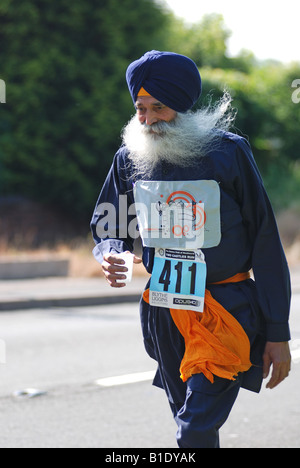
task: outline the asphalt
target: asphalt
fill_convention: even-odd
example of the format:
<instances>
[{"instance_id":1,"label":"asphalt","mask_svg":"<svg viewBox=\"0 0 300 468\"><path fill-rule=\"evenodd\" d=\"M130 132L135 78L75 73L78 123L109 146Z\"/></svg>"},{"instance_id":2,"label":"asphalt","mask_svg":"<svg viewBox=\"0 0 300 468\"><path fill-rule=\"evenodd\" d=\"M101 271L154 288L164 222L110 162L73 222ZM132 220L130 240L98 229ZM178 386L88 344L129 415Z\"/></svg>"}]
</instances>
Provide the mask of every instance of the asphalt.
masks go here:
<instances>
[{"instance_id":1,"label":"asphalt","mask_svg":"<svg viewBox=\"0 0 300 468\"><path fill-rule=\"evenodd\" d=\"M135 302L139 300L149 277L143 276L133 277L133 280L126 287L117 289L109 287L104 278L78 278L66 277L54 278L56 277L18 280L6 280L0 281L0 311L10 311L28 309L52 307L73 307L92 306L115 303ZM292 287L294 293L300 293L300 266L291 269Z\"/></svg>"}]
</instances>

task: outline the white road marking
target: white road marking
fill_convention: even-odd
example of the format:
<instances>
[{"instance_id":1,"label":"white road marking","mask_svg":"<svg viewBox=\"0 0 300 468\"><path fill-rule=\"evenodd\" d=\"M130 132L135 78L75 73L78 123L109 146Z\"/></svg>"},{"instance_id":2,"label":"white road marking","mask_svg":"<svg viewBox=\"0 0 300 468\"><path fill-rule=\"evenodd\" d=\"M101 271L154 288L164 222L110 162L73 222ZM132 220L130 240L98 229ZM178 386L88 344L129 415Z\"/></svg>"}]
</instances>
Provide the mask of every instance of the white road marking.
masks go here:
<instances>
[{"instance_id":1,"label":"white road marking","mask_svg":"<svg viewBox=\"0 0 300 468\"><path fill-rule=\"evenodd\" d=\"M134 373L111 377L98 379L95 382L96 385L104 387L110 387L129 384L152 380L153 379L155 375L155 371L148 371L146 372Z\"/></svg>"},{"instance_id":2,"label":"white road marking","mask_svg":"<svg viewBox=\"0 0 300 468\"><path fill-rule=\"evenodd\" d=\"M153 380L156 371L149 371L145 372L134 373L116 376L104 378L97 379L94 383L99 386L104 387L111 387L136 383ZM300 363L300 349L296 349L291 352L293 363Z\"/></svg>"}]
</instances>

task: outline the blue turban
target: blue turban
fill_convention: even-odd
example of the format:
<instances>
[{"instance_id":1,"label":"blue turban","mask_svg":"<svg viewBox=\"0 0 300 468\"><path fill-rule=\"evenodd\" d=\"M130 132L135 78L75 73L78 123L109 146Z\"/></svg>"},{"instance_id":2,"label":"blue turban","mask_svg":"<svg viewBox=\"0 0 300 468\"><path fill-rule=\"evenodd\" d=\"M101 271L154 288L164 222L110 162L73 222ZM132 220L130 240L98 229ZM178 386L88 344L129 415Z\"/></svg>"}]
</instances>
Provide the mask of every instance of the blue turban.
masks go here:
<instances>
[{"instance_id":1,"label":"blue turban","mask_svg":"<svg viewBox=\"0 0 300 468\"><path fill-rule=\"evenodd\" d=\"M136 102L139 91L142 87L153 97L177 112L185 112L193 107L201 94L201 78L197 66L192 60L185 56L170 52L162 52L154 50L148 52L139 59L130 64L126 73L126 78L129 90L134 103Z\"/></svg>"}]
</instances>

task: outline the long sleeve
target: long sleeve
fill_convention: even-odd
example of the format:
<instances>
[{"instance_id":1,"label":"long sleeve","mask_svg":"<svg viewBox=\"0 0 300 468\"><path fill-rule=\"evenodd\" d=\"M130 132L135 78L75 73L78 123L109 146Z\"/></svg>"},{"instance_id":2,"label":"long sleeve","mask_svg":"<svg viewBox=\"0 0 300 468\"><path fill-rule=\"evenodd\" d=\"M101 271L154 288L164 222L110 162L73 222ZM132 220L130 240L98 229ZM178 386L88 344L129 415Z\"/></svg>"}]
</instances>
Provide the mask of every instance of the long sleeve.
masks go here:
<instances>
[{"instance_id":1,"label":"long sleeve","mask_svg":"<svg viewBox=\"0 0 300 468\"><path fill-rule=\"evenodd\" d=\"M93 251L94 256L99 263L102 263L104 254L109 253L120 253L127 250L132 251L136 232L134 224L135 215L134 211L132 191L132 184L126 170L126 164L124 158L123 149L121 148L116 155L97 202L91 223L91 229L96 246ZM130 235L132 230L132 237Z\"/></svg>"},{"instance_id":2,"label":"long sleeve","mask_svg":"<svg viewBox=\"0 0 300 468\"><path fill-rule=\"evenodd\" d=\"M260 175L249 145L246 141L241 139L237 146L237 154L238 176L235 181L236 188L239 198L243 220L246 225L252 247L252 266L255 279L259 303L266 322L267 340L275 342L290 340L289 321L290 302L291 296L290 277L287 263L280 239L274 214Z\"/></svg>"}]
</instances>

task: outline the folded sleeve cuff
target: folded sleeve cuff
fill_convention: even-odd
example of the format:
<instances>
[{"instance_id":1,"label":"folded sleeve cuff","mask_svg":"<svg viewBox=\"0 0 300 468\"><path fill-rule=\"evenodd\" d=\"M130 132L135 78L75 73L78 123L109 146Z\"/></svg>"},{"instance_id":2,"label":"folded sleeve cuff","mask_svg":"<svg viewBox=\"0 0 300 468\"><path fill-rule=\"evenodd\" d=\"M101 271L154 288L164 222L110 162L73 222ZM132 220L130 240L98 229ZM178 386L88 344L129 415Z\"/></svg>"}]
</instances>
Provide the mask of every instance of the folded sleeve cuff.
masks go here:
<instances>
[{"instance_id":1,"label":"folded sleeve cuff","mask_svg":"<svg viewBox=\"0 0 300 468\"><path fill-rule=\"evenodd\" d=\"M266 334L267 341L274 342L285 342L290 340L291 338L290 330L289 325L288 323L279 323L273 324L267 323Z\"/></svg>"},{"instance_id":2,"label":"folded sleeve cuff","mask_svg":"<svg viewBox=\"0 0 300 468\"><path fill-rule=\"evenodd\" d=\"M124 252L131 249L129 247L124 241L111 239L106 239L108 240L103 241L99 244L97 244L93 251L94 258L101 264L103 263L103 258L105 254L110 253L116 254Z\"/></svg>"}]
</instances>

